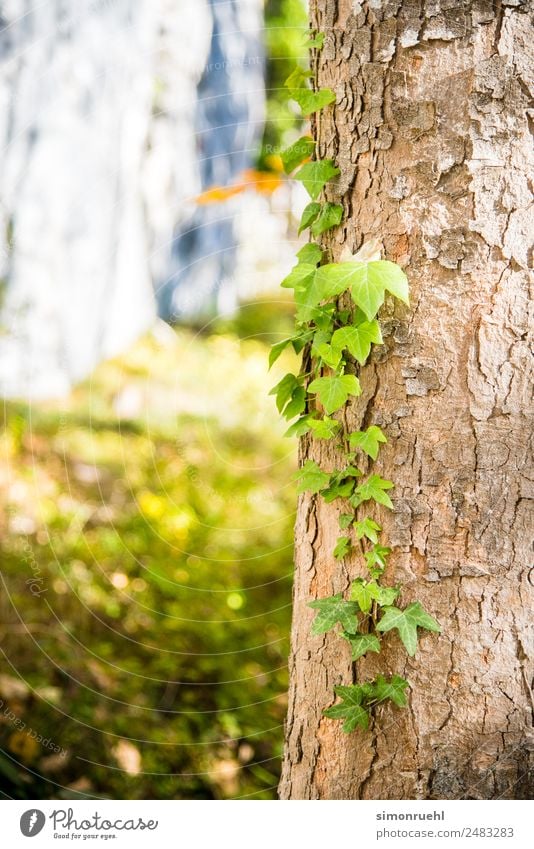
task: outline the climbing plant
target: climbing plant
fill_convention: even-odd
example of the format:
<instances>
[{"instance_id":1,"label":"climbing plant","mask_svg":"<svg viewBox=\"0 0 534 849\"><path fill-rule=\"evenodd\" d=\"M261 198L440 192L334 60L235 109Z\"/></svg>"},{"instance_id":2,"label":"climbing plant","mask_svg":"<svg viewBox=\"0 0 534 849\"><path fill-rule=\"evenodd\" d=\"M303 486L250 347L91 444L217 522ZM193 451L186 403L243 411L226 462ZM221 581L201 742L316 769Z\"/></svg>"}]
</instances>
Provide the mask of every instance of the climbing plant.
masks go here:
<instances>
[{"instance_id":1,"label":"climbing plant","mask_svg":"<svg viewBox=\"0 0 534 849\"><path fill-rule=\"evenodd\" d=\"M382 528L372 516L373 505L394 509L389 493L395 484L373 473L364 475L357 464L362 456L371 465L388 439L376 423L364 430L347 433L342 424L342 409L362 392L357 371L367 362L373 346L383 343L377 315L388 293L409 306L408 280L399 265L381 258L378 242L368 242L359 252L339 262L328 262L321 244L311 241L297 252L297 263L280 285L294 290L296 313L295 333L272 347L269 360L270 367L288 346L303 354L300 374L287 373L272 390L280 414L291 423L286 435L300 437L308 433L318 440L334 440L343 460L342 468L327 472L309 458L297 472L298 493L307 492L340 505L339 521L340 535L331 556L339 561L359 551L366 565L366 578L356 577L352 582L348 599L342 593L308 602L316 612L311 632L317 636L336 628L350 646L353 662L371 652L380 653L384 633L396 631L410 657L416 654L419 628L439 633L439 623L416 601L403 607L397 602L402 588L385 584L384 575L391 549L380 542ZM333 160L318 158L315 140L305 135L280 155L286 173L302 183L311 199L303 212L298 233L308 229L315 240L342 222L343 206L324 199L325 186L341 172ZM334 688L340 701L322 711L326 717L342 720L345 733L368 726L372 709L387 699L399 707L406 706L408 681L397 675L386 677L379 674L374 680ZM333 90L315 86L313 72L297 68L286 81L289 98L299 105L304 117L316 113L336 101ZM307 47L319 51L324 44L324 33L311 32Z\"/></svg>"}]
</instances>

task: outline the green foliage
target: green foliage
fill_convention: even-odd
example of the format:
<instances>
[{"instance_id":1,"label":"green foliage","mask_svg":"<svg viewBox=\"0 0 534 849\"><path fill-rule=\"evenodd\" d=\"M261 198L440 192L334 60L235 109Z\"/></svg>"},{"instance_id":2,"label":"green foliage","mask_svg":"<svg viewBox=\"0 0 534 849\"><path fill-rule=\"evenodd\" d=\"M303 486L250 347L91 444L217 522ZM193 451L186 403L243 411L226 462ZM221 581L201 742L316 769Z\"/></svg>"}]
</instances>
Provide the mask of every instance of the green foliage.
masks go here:
<instances>
[{"instance_id":1,"label":"green foliage","mask_svg":"<svg viewBox=\"0 0 534 849\"><path fill-rule=\"evenodd\" d=\"M358 727L367 730L369 723L369 711L361 705L367 695L366 691L362 685L353 685L351 686L338 686L334 688L335 694L341 697L342 702L324 710L323 715L330 718L343 720L343 731L349 733L353 731Z\"/></svg>"},{"instance_id":2,"label":"green foliage","mask_svg":"<svg viewBox=\"0 0 534 849\"><path fill-rule=\"evenodd\" d=\"M293 177L302 183L312 200L316 201L325 185L332 179L340 173L339 167L335 166L332 160L326 159L305 163Z\"/></svg>"},{"instance_id":3,"label":"green foliage","mask_svg":"<svg viewBox=\"0 0 534 849\"><path fill-rule=\"evenodd\" d=\"M333 554L336 559L343 559L350 552L351 548L351 537L343 536L338 538L334 549Z\"/></svg>"},{"instance_id":4,"label":"green foliage","mask_svg":"<svg viewBox=\"0 0 534 849\"><path fill-rule=\"evenodd\" d=\"M3 589L2 650L16 671L3 662L0 683L3 722L0 728L0 786L8 797L65 801L72 798L183 799L274 798L279 771L285 704L291 589L288 559L292 544L295 485L288 479L297 463L293 445L286 442L269 386L292 370L293 351L287 350L272 379L267 372L267 344L240 338L228 325L224 332L200 335L183 328L159 340L148 334L118 359L107 361L65 401L5 405L0 450L10 469L9 477L0 482L0 510L13 526L3 525L0 543ZM130 775L117 760L118 747L127 742L132 759L140 758L140 773ZM64 757L26 733L30 729L66 752ZM184 408L184 399L195 399L197 413ZM9 708L26 730L3 715ZM130 399L118 417L118 398ZM22 497L10 497L14 486ZM29 582L40 577L32 592Z\"/></svg>"},{"instance_id":5,"label":"green foliage","mask_svg":"<svg viewBox=\"0 0 534 849\"><path fill-rule=\"evenodd\" d=\"M358 540L366 538L373 543L378 543L378 533L382 530L381 526L368 517L363 520L358 521L354 521L354 527L356 531L356 535ZM353 520L354 516L350 514Z\"/></svg>"},{"instance_id":6,"label":"green foliage","mask_svg":"<svg viewBox=\"0 0 534 849\"><path fill-rule=\"evenodd\" d=\"M308 385L308 392L312 394L316 394L327 413L330 414L344 406L350 396L357 396L361 394L361 388L358 378L353 375L332 375L334 376L317 378Z\"/></svg>"},{"instance_id":7,"label":"green foliage","mask_svg":"<svg viewBox=\"0 0 534 849\"><path fill-rule=\"evenodd\" d=\"M384 505L389 509L393 509L393 504L386 491L394 487L394 484L390 481L383 479L379 476L373 474L364 482L358 486L351 501L352 505L356 508L366 501L374 500L376 503Z\"/></svg>"},{"instance_id":8,"label":"green foliage","mask_svg":"<svg viewBox=\"0 0 534 849\"><path fill-rule=\"evenodd\" d=\"M377 625L377 630L383 632L394 629L398 631L399 636L409 655L414 656L417 649L417 628L420 627L427 630L439 633L441 629L439 623L425 611L419 602L413 602L403 610L393 606L384 608L384 615Z\"/></svg>"},{"instance_id":9,"label":"green foliage","mask_svg":"<svg viewBox=\"0 0 534 849\"><path fill-rule=\"evenodd\" d=\"M322 471L315 461L309 460L295 473L295 478L298 482L297 491L299 494L305 491L309 491L315 494L328 485L330 479L330 475Z\"/></svg>"},{"instance_id":10,"label":"green foliage","mask_svg":"<svg viewBox=\"0 0 534 849\"><path fill-rule=\"evenodd\" d=\"M383 340L378 322L375 320L370 321L365 321L353 326L342 327L337 329L332 336L332 346L340 351L347 349L352 356L363 366L368 358L372 344L381 344Z\"/></svg>"},{"instance_id":11,"label":"green foliage","mask_svg":"<svg viewBox=\"0 0 534 849\"><path fill-rule=\"evenodd\" d=\"M381 430L378 426L372 425L365 431L352 432L349 437L349 443L351 448L355 449L359 448L375 461L378 457L379 447L379 443L387 443L387 439Z\"/></svg>"},{"instance_id":12,"label":"green foliage","mask_svg":"<svg viewBox=\"0 0 534 849\"><path fill-rule=\"evenodd\" d=\"M303 211L298 231L299 236L306 228L310 227L320 214L321 210L321 203L311 201Z\"/></svg>"},{"instance_id":13,"label":"green foliage","mask_svg":"<svg viewBox=\"0 0 534 849\"><path fill-rule=\"evenodd\" d=\"M336 450L343 453L348 465L328 474L314 461L308 459L297 474L299 492L307 490L327 503L343 498L353 510L339 515L340 531L354 531L371 580L358 577L351 584L350 599L346 601L341 593L308 603L317 613L312 626L312 634L323 634L340 624L355 662L369 652L380 653L382 633L396 629L409 655L416 653L418 627L437 632L440 625L416 601L403 610L394 606L401 588L382 583L391 549L378 541L382 528L372 517L359 518L356 512L363 504L373 503L391 510L395 508L388 493L395 484L375 473L358 483L361 472L354 464L359 451L375 462L387 438L377 424L349 434L344 432L341 421L330 416L347 405L349 398L362 394L358 375L345 373L349 356L362 367L367 362L373 345L383 344L377 315L388 293L409 305L408 280L399 265L377 258L376 244L368 243L349 261L320 264L323 258L321 247L313 243L299 250L298 263L281 284L294 290L298 333L307 335L303 344L306 370L301 379L288 374L274 390L282 413L308 410L287 432L295 435L310 434L313 438L335 440ZM379 674L374 681L334 688L341 701L322 711L326 717L342 720L344 732L367 728L372 709L387 699L398 707L406 706L408 681L394 674L389 680ZM332 159L305 162L293 178L302 182L311 198L302 215L299 233L309 227L315 238L342 223L343 206L318 199L326 184L340 173ZM308 87L309 73L298 68L287 81L291 97L298 102L306 115L336 100L331 90L313 91ZM355 550L350 532L338 538L332 555L338 560L350 558ZM301 161L291 148L285 152L284 165L289 172ZM321 49L325 39L320 32L307 41L308 48ZM315 396L327 414L318 418L308 396ZM291 338L279 343L274 357L292 342Z\"/></svg>"},{"instance_id":14,"label":"green foliage","mask_svg":"<svg viewBox=\"0 0 534 849\"><path fill-rule=\"evenodd\" d=\"M329 230L337 226L341 223L343 212L343 208L341 205L329 202L326 202L320 209L318 216L313 222L311 228L312 235L316 237Z\"/></svg>"},{"instance_id":15,"label":"green foliage","mask_svg":"<svg viewBox=\"0 0 534 849\"><path fill-rule=\"evenodd\" d=\"M341 426L340 422L330 417L327 416L321 419L309 419L308 422L310 428L316 438L323 439L331 439L335 437L336 433L340 430Z\"/></svg>"},{"instance_id":16,"label":"green foliage","mask_svg":"<svg viewBox=\"0 0 534 849\"><path fill-rule=\"evenodd\" d=\"M312 627L312 634L317 635L325 633L334 627L339 623L346 632L356 632L357 626L356 614L359 607L353 602L343 600L341 593L327 598L312 601L308 603L309 607L317 611Z\"/></svg>"},{"instance_id":17,"label":"green foliage","mask_svg":"<svg viewBox=\"0 0 534 849\"><path fill-rule=\"evenodd\" d=\"M286 149L280 154L284 169L287 174L291 173L294 169L304 161L311 157L315 150L316 144L310 137L306 136L300 138Z\"/></svg>"},{"instance_id":18,"label":"green foliage","mask_svg":"<svg viewBox=\"0 0 534 849\"><path fill-rule=\"evenodd\" d=\"M314 36L313 36L306 41L304 46L312 49L321 50L324 45L325 33L319 32Z\"/></svg>"},{"instance_id":19,"label":"green foliage","mask_svg":"<svg viewBox=\"0 0 534 849\"><path fill-rule=\"evenodd\" d=\"M372 634L352 634L345 631L341 635L350 642L352 653L352 660L355 661L366 654L369 651L377 653L380 652L380 642L376 635Z\"/></svg>"},{"instance_id":20,"label":"green foliage","mask_svg":"<svg viewBox=\"0 0 534 849\"><path fill-rule=\"evenodd\" d=\"M301 109L302 113L305 117L322 109L327 105L335 102L336 97L333 91L329 88L321 89L315 91L305 88L290 89L290 97L298 104Z\"/></svg>"}]
</instances>

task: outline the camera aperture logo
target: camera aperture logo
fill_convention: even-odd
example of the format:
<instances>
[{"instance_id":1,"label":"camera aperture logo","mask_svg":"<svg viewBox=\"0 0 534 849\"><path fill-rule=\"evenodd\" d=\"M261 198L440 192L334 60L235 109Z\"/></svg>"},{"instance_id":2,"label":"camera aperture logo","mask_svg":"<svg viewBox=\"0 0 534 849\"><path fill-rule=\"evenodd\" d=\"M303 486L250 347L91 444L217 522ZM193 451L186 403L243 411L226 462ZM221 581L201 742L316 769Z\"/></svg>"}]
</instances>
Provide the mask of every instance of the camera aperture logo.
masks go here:
<instances>
[{"instance_id":1,"label":"camera aperture logo","mask_svg":"<svg viewBox=\"0 0 534 849\"><path fill-rule=\"evenodd\" d=\"M22 814L20 821L20 829L23 835L27 837L33 837L40 833L44 826L46 821L45 815L41 810L35 809L30 809Z\"/></svg>"}]
</instances>

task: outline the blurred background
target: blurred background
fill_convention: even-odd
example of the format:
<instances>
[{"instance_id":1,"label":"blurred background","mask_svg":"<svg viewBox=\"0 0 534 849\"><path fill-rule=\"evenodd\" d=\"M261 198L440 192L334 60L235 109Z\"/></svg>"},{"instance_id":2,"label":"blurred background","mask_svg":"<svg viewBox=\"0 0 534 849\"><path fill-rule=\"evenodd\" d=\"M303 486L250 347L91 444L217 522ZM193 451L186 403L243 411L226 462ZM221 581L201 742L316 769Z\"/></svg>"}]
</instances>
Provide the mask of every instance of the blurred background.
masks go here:
<instances>
[{"instance_id":1,"label":"blurred background","mask_svg":"<svg viewBox=\"0 0 534 849\"><path fill-rule=\"evenodd\" d=\"M306 62L306 14L302 0L30 0L4 0L0 6L0 387L3 402L0 473L0 791L5 798L221 798L275 798L285 716L291 592L295 449L267 392L294 363L286 353L268 374L268 347L292 331L292 307L278 283L294 262L297 223L306 200L282 173L279 151L303 132L286 99L282 83L297 62Z\"/></svg>"}]
</instances>

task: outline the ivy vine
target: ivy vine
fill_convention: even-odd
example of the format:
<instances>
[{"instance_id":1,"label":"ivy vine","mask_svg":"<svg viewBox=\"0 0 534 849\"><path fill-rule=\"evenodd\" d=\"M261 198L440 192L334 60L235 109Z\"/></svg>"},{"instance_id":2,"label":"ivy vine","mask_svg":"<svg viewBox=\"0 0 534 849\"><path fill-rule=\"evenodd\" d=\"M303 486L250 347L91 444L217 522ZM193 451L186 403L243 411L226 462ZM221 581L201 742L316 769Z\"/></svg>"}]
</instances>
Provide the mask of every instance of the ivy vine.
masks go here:
<instances>
[{"instance_id":1,"label":"ivy vine","mask_svg":"<svg viewBox=\"0 0 534 849\"><path fill-rule=\"evenodd\" d=\"M325 262L325 253L319 243L309 242L297 254L297 263L280 285L294 291L296 315L295 333L272 347L269 359L270 367L288 346L303 354L300 374L287 373L272 390L280 414L291 423L286 435L299 437L308 433L321 440L334 440L344 458L344 467L328 473L313 460L307 460L296 474L299 494L305 491L341 505L339 520L340 534L332 554L339 561L359 551L366 563L367 578L356 577L352 582L348 599L341 594L308 602L316 614L311 631L316 636L335 628L350 645L353 662L370 652L379 653L384 633L396 631L410 657L416 654L419 628L439 633L440 625L416 600L404 607L396 605L402 587L386 585L383 579L391 549L380 542L381 527L370 515L374 503L393 510L389 493L395 484L375 474L364 475L356 464L363 454L371 464L388 438L375 423L362 431L346 433L337 413L362 392L356 370L368 361L373 346L383 343L377 315L388 293L409 306L408 280L399 265L381 258L377 243L369 242L356 254L339 263ZM320 199L328 182L341 172L333 160L317 157L316 142L306 135L280 154L285 172L302 183L311 198L302 215L299 234L308 228L315 239L340 224L343 217L343 206ZM340 701L322 711L325 716L343 721L343 732L368 727L372 708L388 699L400 708L406 705L409 682L402 677L377 675L375 680L333 688ZM308 116L335 102L334 91L313 85L313 72L297 68L286 81L290 99L300 106L303 116ZM324 33L312 32L306 46L319 51L324 43Z\"/></svg>"}]
</instances>

